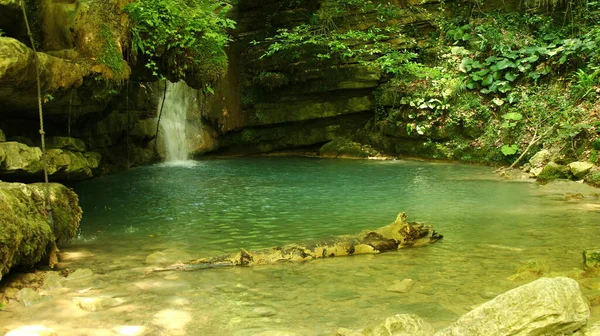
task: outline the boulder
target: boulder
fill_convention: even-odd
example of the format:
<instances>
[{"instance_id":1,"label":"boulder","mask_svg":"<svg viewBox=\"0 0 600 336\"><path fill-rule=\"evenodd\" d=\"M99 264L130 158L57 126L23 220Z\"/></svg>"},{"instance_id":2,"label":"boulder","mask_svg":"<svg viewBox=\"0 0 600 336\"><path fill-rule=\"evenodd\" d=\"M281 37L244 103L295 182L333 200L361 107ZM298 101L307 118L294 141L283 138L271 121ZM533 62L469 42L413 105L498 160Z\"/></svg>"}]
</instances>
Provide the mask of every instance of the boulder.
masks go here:
<instances>
[{"instance_id":1,"label":"boulder","mask_svg":"<svg viewBox=\"0 0 600 336\"><path fill-rule=\"evenodd\" d=\"M82 214L77 195L71 190L62 185L54 183L47 184L29 184L0 182L0 234L0 278L15 266L32 266L39 262L45 256L58 244L65 242L74 237L78 229ZM50 223L45 203L49 198L52 211L53 223ZM51 195L46 197L47 192Z\"/></svg>"},{"instance_id":2,"label":"boulder","mask_svg":"<svg viewBox=\"0 0 600 336\"><path fill-rule=\"evenodd\" d=\"M49 175L59 179L64 179L75 180L93 177L95 169L99 166L101 159L101 154L94 152L83 152L58 149L49 149L47 152L47 169ZM0 145L0 158L0 162L5 161L0 167L0 175L10 175L24 177L35 175L41 175L43 171L42 152L39 147L31 147L18 142L2 142ZM84 144L78 140L70 138L64 138L62 145L72 148L80 149L85 148ZM61 143L58 139L54 144L59 144Z\"/></svg>"},{"instance_id":3,"label":"boulder","mask_svg":"<svg viewBox=\"0 0 600 336\"><path fill-rule=\"evenodd\" d=\"M433 336L435 331L433 327L418 316L413 314L399 314L394 316L386 318L386 319L383 323L364 329L362 334L366 336L412 336L416 335L423 336Z\"/></svg>"},{"instance_id":4,"label":"boulder","mask_svg":"<svg viewBox=\"0 0 600 336\"><path fill-rule=\"evenodd\" d=\"M595 249L597 250L585 250L583 253L583 259L584 269L590 271L600 271L600 249Z\"/></svg>"},{"instance_id":5,"label":"boulder","mask_svg":"<svg viewBox=\"0 0 600 336\"><path fill-rule=\"evenodd\" d=\"M548 163L551 159L552 155L550 151L546 149L542 149L530 158L529 162L532 168L538 168L542 167Z\"/></svg>"},{"instance_id":6,"label":"boulder","mask_svg":"<svg viewBox=\"0 0 600 336\"><path fill-rule=\"evenodd\" d=\"M320 156L326 157L345 158L367 158L371 156L380 156L381 154L369 146L361 145L360 143L354 142L348 139L342 138L336 138L321 147L319 151Z\"/></svg>"},{"instance_id":7,"label":"boulder","mask_svg":"<svg viewBox=\"0 0 600 336\"><path fill-rule=\"evenodd\" d=\"M567 165L572 175L576 177L577 179L581 179L591 171L594 166L592 163L586 162L576 161L578 162L573 162Z\"/></svg>"},{"instance_id":8,"label":"boulder","mask_svg":"<svg viewBox=\"0 0 600 336\"><path fill-rule=\"evenodd\" d=\"M550 162L545 165L543 169L537 176L538 180L547 181L557 179L565 179L569 177L570 172L568 167L558 164L554 162Z\"/></svg>"},{"instance_id":9,"label":"boulder","mask_svg":"<svg viewBox=\"0 0 600 336\"><path fill-rule=\"evenodd\" d=\"M555 278L542 278L507 292L467 313L451 326L435 334L437 336L506 335L561 335L575 332L587 324L590 314L590 310L580 290L577 282L569 278L559 277Z\"/></svg>"},{"instance_id":10,"label":"boulder","mask_svg":"<svg viewBox=\"0 0 600 336\"><path fill-rule=\"evenodd\" d=\"M5 158L4 162L0 168L0 174L15 173L25 173L34 174L40 172L42 168L41 162L42 152L38 147L32 147L16 142L1 142L0 147L5 153Z\"/></svg>"}]
</instances>

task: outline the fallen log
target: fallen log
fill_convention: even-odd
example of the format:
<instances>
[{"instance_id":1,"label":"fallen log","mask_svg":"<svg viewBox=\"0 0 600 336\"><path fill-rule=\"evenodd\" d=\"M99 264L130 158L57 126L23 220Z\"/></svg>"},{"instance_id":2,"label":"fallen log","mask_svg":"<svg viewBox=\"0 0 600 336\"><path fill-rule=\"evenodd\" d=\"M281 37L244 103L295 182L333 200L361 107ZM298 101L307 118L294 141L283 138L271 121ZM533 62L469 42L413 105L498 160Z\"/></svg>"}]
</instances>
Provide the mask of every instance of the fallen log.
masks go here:
<instances>
[{"instance_id":1,"label":"fallen log","mask_svg":"<svg viewBox=\"0 0 600 336\"><path fill-rule=\"evenodd\" d=\"M153 269L154 271L187 270L207 269L221 267L267 265L285 262L302 262L314 259L341 256L348 256L362 254L374 254L433 243L444 237L434 231L432 227L416 222L407 222L407 217L405 213L400 213L392 224L373 230L366 230L356 235L340 236L316 243L304 245L293 244L261 250L249 251L243 249L239 252L233 254L214 257L197 259L186 262L180 262L167 267Z\"/></svg>"}]
</instances>

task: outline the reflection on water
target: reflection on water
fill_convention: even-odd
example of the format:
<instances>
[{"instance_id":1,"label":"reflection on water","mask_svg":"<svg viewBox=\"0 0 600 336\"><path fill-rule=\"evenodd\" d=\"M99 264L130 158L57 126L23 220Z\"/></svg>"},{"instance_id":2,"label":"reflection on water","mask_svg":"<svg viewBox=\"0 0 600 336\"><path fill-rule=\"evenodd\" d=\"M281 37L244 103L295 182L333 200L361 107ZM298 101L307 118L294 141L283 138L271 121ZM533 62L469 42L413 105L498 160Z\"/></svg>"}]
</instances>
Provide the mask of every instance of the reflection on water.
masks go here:
<instances>
[{"instance_id":1,"label":"reflection on water","mask_svg":"<svg viewBox=\"0 0 600 336\"><path fill-rule=\"evenodd\" d=\"M144 167L78 184L75 189L79 193L84 215L80 236L66 251L87 256L64 264L72 268L91 268L96 274L88 294L126 297L127 304L84 315L78 320L98 330L141 325L163 335L251 335L267 330L290 330L302 335L332 334L338 327L360 328L397 313L416 313L438 328L444 327L475 306L502 292L534 279L525 277L507 280L531 260L543 261L553 271L569 271L581 266L581 250L595 246L600 229L600 212L595 198L566 202L555 193L547 193L538 184L497 182L490 168L470 166L408 162L354 161L283 158L245 158L201 161L183 165ZM192 272L147 273L146 257L154 252L167 250L171 254L196 258L245 249L261 248L357 232L391 223L399 211L405 211L410 219L434 225L446 238L434 245L374 256L360 256L313 261L308 263ZM81 326L76 322L58 317L38 307L11 315L12 321L46 321L62 335ZM409 293L401 294L385 291L394 281L412 278L417 282ZM74 288L66 297L77 295Z\"/></svg>"}]
</instances>

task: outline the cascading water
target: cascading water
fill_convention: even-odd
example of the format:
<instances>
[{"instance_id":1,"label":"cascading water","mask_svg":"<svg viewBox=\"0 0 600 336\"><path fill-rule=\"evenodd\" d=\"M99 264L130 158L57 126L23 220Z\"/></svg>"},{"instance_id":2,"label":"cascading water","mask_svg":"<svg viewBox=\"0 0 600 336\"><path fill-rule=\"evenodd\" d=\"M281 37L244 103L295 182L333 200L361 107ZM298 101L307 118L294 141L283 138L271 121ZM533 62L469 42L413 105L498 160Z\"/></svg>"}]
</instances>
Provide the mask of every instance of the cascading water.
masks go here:
<instances>
[{"instance_id":1,"label":"cascading water","mask_svg":"<svg viewBox=\"0 0 600 336\"><path fill-rule=\"evenodd\" d=\"M184 161L188 160L188 147L186 133L186 123L188 110L193 107L195 90L187 86L185 82L181 81L176 83L166 82L167 88L163 107L162 96L159 102L159 112L162 105L162 115L160 121L160 133L159 137L163 144L166 155L166 161L171 162Z\"/></svg>"}]
</instances>

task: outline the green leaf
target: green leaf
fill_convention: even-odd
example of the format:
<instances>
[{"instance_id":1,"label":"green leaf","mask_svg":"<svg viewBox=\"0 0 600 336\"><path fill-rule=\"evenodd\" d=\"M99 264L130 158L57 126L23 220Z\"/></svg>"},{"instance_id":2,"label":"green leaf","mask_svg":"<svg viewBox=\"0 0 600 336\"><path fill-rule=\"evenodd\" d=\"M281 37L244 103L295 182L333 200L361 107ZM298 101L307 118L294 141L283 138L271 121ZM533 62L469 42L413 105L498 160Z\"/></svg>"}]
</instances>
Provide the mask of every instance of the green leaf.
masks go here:
<instances>
[{"instance_id":1,"label":"green leaf","mask_svg":"<svg viewBox=\"0 0 600 336\"><path fill-rule=\"evenodd\" d=\"M519 148L518 145L514 144L512 145L503 145L501 149L502 153L506 156L508 156L516 154Z\"/></svg>"},{"instance_id":2,"label":"green leaf","mask_svg":"<svg viewBox=\"0 0 600 336\"><path fill-rule=\"evenodd\" d=\"M509 120L518 121L523 119L523 115L517 112L510 112L503 115L503 117L504 119Z\"/></svg>"},{"instance_id":3,"label":"green leaf","mask_svg":"<svg viewBox=\"0 0 600 336\"><path fill-rule=\"evenodd\" d=\"M510 72L510 71L506 73L504 77L505 77L505 79L511 82L517 79L519 75L511 73L513 72Z\"/></svg>"},{"instance_id":4,"label":"green leaf","mask_svg":"<svg viewBox=\"0 0 600 336\"><path fill-rule=\"evenodd\" d=\"M493 76L491 74L489 75L482 81L482 85L485 86L490 86L492 84L493 80Z\"/></svg>"},{"instance_id":5,"label":"green leaf","mask_svg":"<svg viewBox=\"0 0 600 336\"><path fill-rule=\"evenodd\" d=\"M470 80L466 85L467 88L472 90L477 88L477 82L473 81L475 80Z\"/></svg>"}]
</instances>

